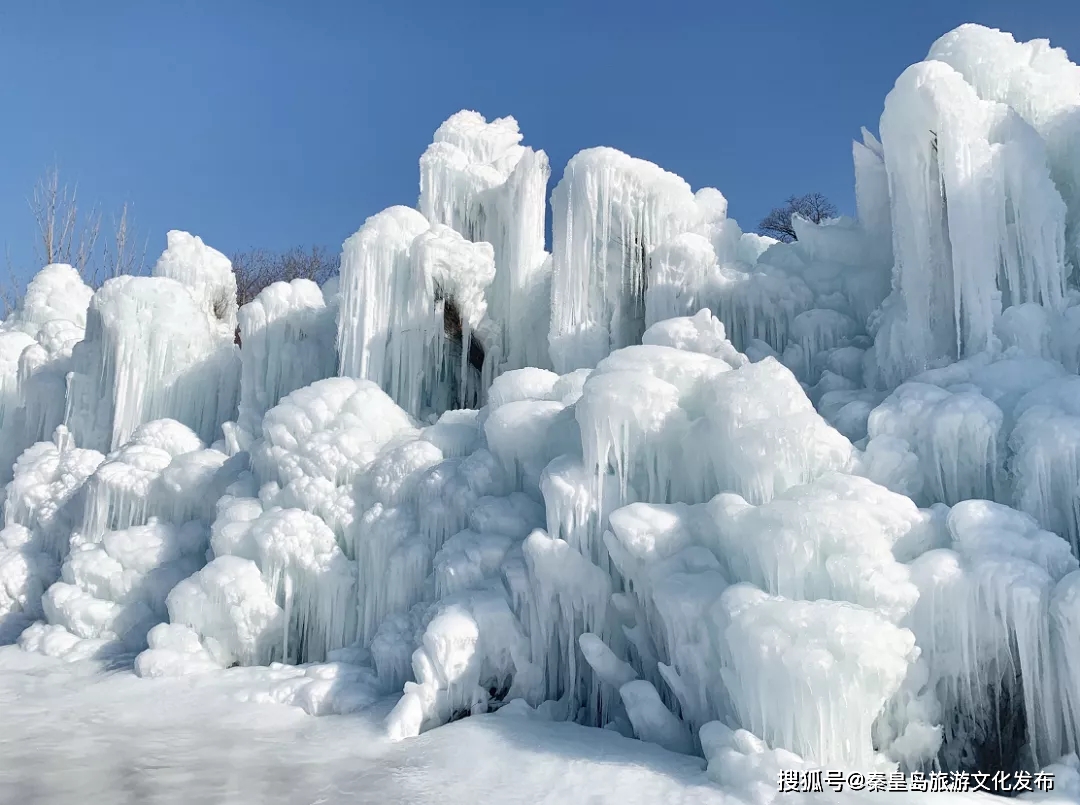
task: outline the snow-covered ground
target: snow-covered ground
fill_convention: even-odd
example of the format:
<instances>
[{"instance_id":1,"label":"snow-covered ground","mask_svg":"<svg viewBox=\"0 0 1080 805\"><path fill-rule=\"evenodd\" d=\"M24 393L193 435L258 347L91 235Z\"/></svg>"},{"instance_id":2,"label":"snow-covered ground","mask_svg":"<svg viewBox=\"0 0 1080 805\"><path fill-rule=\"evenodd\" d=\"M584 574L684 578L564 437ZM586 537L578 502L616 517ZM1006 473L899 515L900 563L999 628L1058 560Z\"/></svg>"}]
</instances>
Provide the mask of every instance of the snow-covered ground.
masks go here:
<instances>
[{"instance_id":1,"label":"snow-covered ground","mask_svg":"<svg viewBox=\"0 0 1080 805\"><path fill-rule=\"evenodd\" d=\"M382 720L395 700L382 699L367 710L348 716L311 717L297 707L242 701L245 693L271 684L265 669L238 668L208 676L144 680L123 669L104 673L96 664L65 664L9 647L0 650L0 802L4 805L35 805L39 803L216 805L374 803L474 805L478 802L519 803L703 803L731 802L703 773L704 762L602 730L495 714L466 719L407 742L389 742Z\"/></svg>"},{"instance_id":2,"label":"snow-covered ground","mask_svg":"<svg viewBox=\"0 0 1080 805\"><path fill-rule=\"evenodd\" d=\"M705 776L703 761L599 729L508 714L488 714L458 721L407 742L388 741L383 721L397 697L377 699L369 708L350 715L313 717L296 707L249 701L252 691L273 687L275 674L262 668L237 668L202 677L138 679L125 667L110 669L94 662L68 664L10 647L0 648L0 804L77 803L84 805L270 805L388 803L404 805L546 804L631 805L735 805L747 801L728 793ZM785 794L780 801L791 805L843 801L856 805L886 796L893 805L919 802L917 795L865 793L857 796ZM981 795L938 794L935 803L995 801ZM762 787L775 787L775 780L762 777Z\"/></svg>"}]
</instances>

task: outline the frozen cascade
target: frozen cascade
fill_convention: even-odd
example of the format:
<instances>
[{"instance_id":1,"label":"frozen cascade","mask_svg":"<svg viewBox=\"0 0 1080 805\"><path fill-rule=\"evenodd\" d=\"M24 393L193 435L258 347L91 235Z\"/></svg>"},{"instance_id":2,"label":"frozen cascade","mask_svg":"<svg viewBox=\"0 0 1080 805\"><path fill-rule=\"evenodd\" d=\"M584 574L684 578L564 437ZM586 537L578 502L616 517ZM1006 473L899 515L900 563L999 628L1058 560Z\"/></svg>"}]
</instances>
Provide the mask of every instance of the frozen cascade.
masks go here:
<instances>
[{"instance_id":1,"label":"frozen cascade","mask_svg":"<svg viewBox=\"0 0 1080 805\"><path fill-rule=\"evenodd\" d=\"M1015 730L1024 735L1032 758L1044 763L1060 757L1063 747L1062 709L1058 701L1055 668L1067 661L1067 655L1053 656L1053 641L1062 638L1051 626L1051 601L1062 601L1054 587L1078 567L1067 543L1052 533L1040 530L1033 518L999 504L969 499L953 507L947 517L950 546L922 554L911 565L912 579L920 589L919 603L911 615L912 628L929 662L931 681L946 713L944 759L946 767L967 766L1009 768L1018 758L991 754L1017 746ZM1054 611L1058 626L1063 615L1060 603ZM1067 732L1074 735L1076 726L1069 724Z\"/></svg>"},{"instance_id":2,"label":"frozen cascade","mask_svg":"<svg viewBox=\"0 0 1080 805\"><path fill-rule=\"evenodd\" d=\"M647 161L635 159L611 148L593 148L578 153L570 161L552 195L553 232L552 307L549 344L553 366L560 373L595 365L610 351L639 342L644 328L648 256L653 248L698 224L702 213L687 182Z\"/></svg>"},{"instance_id":3,"label":"frozen cascade","mask_svg":"<svg viewBox=\"0 0 1080 805\"><path fill-rule=\"evenodd\" d=\"M402 356L423 346L430 333L414 332L399 336L406 341L405 345L391 347L391 325L399 314L395 307L396 297L413 292L410 283L412 268L409 251L414 239L429 228L428 220L418 211L403 207L393 207L369 218L358 232L344 243L341 262L340 304L338 336L339 374L374 381L385 388L390 382L389 352L392 348ZM411 376L407 382L416 382Z\"/></svg>"},{"instance_id":4,"label":"frozen cascade","mask_svg":"<svg viewBox=\"0 0 1080 805\"><path fill-rule=\"evenodd\" d=\"M607 148L578 153L553 195L554 253L543 254L545 155L522 146L517 122L459 112L442 125L421 161L420 211L397 206L372 217L344 245L340 281L276 283L237 314L229 261L194 237L174 232L152 278L118 278L93 295L69 267L48 266L0 330L0 443L12 453L0 540L0 639L71 660L139 649L137 674L159 676L280 662L271 690L250 695L334 713L326 691L345 679L363 679L368 691L403 693L386 726L399 739L471 714L493 711L596 725L708 759L712 778L767 802L761 781L781 770L821 766L874 771L1070 768L1080 710L1076 643L1080 491L1080 303L1065 279L1076 248L1072 69L1060 52L967 26L935 44L930 60L904 73L886 103L879 140L866 130L853 146L858 220L794 221L799 241L784 245L741 231L718 190L692 191L678 176Z\"/></svg>"},{"instance_id":5,"label":"frozen cascade","mask_svg":"<svg viewBox=\"0 0 1080 805\"><path fill-rule=\"evenodd\" d=\"M1070 541L1075 555L1080 556L1080 405L1076 396L1080 388L1080 378L1070 375L1053 379L1033 389L1021 398L1015 409L1016 424L1010 436L1010 446L1014 453L1012 464L1015 506L1035 517L1044 528L1051 529Z\"/></svg>"},{"instance_id":6,"label":"frozen cascade","mask_svg":"<svg viewBox=\"0 0 1080 805\"><path fill-rule=\"evenodd\" d=\"M548 358L544 339L548 330L550 301L550 265L544 246L545 196L550 169L546 153L519 145L522 137L514 118L501 118L488 122L476 112L462 111L450 117L436 131L433 142L420 159L420 212L433 224L447 225L472 242L489 242L494 250L495 274L489 292L490 316L495 323L497 343L488 343L500 370L547 366Z\"/></svg>"},{"instance_id":7,"label":"frozen cascade","mask_svg":"<svg viewBox=\"0 0 1080 805\"><path fill-rule=\"evenodd\" d=\"M238 422L226 426L226 436L232 440L232 452L246 450L260 429L263 415L290 392L336 374L336 312L327 306L323 292L312 280L296 279L288 283L277 281L261 291L256 298L242 308L239 314L239 329L242 346Z\"/></svg>"},{"instance_id":8,"label":"frozen cascade","mask_svg":"<svg viewBox=\"0 0 1080 805\"><path fill-rule=\"evenodd\" d=\"M139 425L156 419L173 418L190 427L208 444L216 439L224 422L235 418L239 385L237 352L231 335L212 325L208 315L184 285L171 278L126 276L107 281L90 302L85 339L72 352L76 371L69 376L65 422L79 445L109 452L123 445Z\"/></svg>"},{"instance_id":9,"label":"frozen cascade","mask_svg":"<svg viewBox=\"0 0 1080 805\"><path fill-rule=\"evenodd\" d=\"M1005 499L1037 519L1041 526L1064 536L1078 552L1080 533L1077 490L1080 485L1080 410L1076 402L1080 382L1075 375L1068 374L1059 363L1011 349L995 358L984 354L920 374L900 386L867 416L868 443L866 447L864 471L873 479L926 505L938 502L953 503L969 498Z\"/></svg>"},{"instance_id":10,"label":"frozen cascade","mask_svg":"<svg viewBox=\"0 0 1080 805\"><path fill-rule=\"evenodd\" d=\"M23 633L20 642L23 646L72 658L103 651L137 651L144 647L148 630L166 619L166 598L175 585L204 566L215 502L243 469L243 462L206 448L189 428L173 420L158 420L138 427L127 444L104 459L81 485L76 502L81 505L81 517L70 525L70 539L61 556L60 579L42 596L43 623ZM62 446L58 454L62 461L88 452ZM42 442L23 456L51 445Z\"/></svg>"},{"instance_id":11,"label":"frozen cascade","mask_svg":"<svg viewBox=\"0 0 1080 805\"><path fill-rule=\"evenodd\" d=\"M887 98L881 120L882 143L891 196L894 253L893 292L877 325L876 356L883 380L891 386L932 365L997 347L992 325L1002 306L1034 301L1055 308L1063 305L1065 277L1064 246L1066 207L1050 177L1046 147L1036 131L1009 106L981 99L960 73L941 61L927 61L906 69Z\"/></svg>"},{"instance_id":12,"label":"frozen cascade","mask_svg":"<svg viewBox=\"0 0 1080 805\"><path fill-rule=\"evenodd\" d=\"M982 99L1007 104L1037 131L1045 142L1051 177L1069 209L1068 224L1068 248L1073 270L1080 266L1080 67L1069 61L1067 54L1044 39L1018 44L1010 34L968 23L940 38L931 48L927 58L948 64L961 74Z\"/></svg>"},{"instance_id":13,"label":"frozen cascade","mask_svg":"<svg viewBox=\"0 0 1080 805\"><path fill-rule=\"evenodd\" d=\"M820 763L870 769L876 764L870 736L873 721L888 699L898 691L918 651L913 633L889 623L872 611L836 601L792 601L768 595L749 585L734 585L719 598L713 618L725 639L720 644L723 679L740 724L773 746L781 747ZM848 639L858 633L862 640Z\"/></svg>"},{"instance_id":14,"label":"frozen cascade","mask_svg":"<svg viewBox=\"0 0 1080 805\"><path fill-rule=\"evenodd\" d=\"M445 225L429 226L427 220L413 209L395 207L371 217L360 230L345 243L342 259L342 286L338 336L339 374L374 381L413 416L478 403L490 382L491 363L486 363L485 346L492 338L485 293L494 276L494 255L490 243L472 243Z\"/></svg>"},{"instance_id":15,"label":"frozen cascade","mask_svg":"<svg viewBox=\"0 0 1080 805\"><path fill-rule=\"evenodd\" d=\"M73 267L61 263L44 267L29 283L20 304L0 326L0 485L12 480L12 468L19 453L36 442L51 439L56 427L63 421L67 373L72 369L71 358L73 347L84 337L87 309L92 293Z\"/></svg>"}]
</instances>

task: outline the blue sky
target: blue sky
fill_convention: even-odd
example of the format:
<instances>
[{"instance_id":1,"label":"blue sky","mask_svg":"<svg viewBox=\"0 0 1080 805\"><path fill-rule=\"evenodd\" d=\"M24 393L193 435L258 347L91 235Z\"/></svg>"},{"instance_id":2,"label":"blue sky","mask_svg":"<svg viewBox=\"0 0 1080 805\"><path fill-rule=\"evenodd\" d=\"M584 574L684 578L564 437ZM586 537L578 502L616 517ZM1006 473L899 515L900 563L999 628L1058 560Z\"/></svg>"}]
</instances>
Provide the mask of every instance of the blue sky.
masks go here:
<instances>
[{"instance_id":1,"label":"blue sky","mask_svg":"<svg viewBox=\"0 0 1080 805\"><path fill-rule=\"evenodd\" d=\"M767 3L547 0L539 1L331 0L2 0L0 14L0 242L19 266L30 262L33 224L25 203L35 181L54 161L85 199L113 211L127 200L154 257L171 228L191 230L222 251L320 244L334 249L370 215L391 204L415 204L418 190L417 160L440 122L461 107L519 119L526 143L548 151L556 180L573 152L596 145L614 146L680 174L694 186L717 186L746 230L790 194L819 189L849 213L853 207L850 141L864 124L875 130L885 95L903 68L923 57L934 39L965 20L1008 29L1022 39L1046 37L1080 57L1080 4L1074 0L916 0L904 3L836 0Z\"/></svg>"}]
</instances>

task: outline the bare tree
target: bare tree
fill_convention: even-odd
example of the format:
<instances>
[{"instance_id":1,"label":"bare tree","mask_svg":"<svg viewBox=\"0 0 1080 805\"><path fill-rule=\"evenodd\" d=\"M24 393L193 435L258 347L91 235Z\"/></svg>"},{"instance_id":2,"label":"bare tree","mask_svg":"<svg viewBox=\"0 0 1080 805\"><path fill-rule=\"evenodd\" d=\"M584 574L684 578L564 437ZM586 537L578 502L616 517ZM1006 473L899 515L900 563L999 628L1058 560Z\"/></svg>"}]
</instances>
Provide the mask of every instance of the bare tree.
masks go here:
<instances>
[{"instance_id":1,"label":"bare tree","mask_svg":"<svg viewBox=\"0 0 1080 805\"><path fill-rule=\"evenodd\" d=\"M85 215L80 211L77 185L68 185L61 182L58 168L52 167L36 184L27 202L37 230L33 253L37 268L54 263L66 263L75 268L87 285L96 289L106 280L117 276L141 272L145 263L146 246L136 247L129 206L125 204L109 235L102 236L102 216L98 207L94 205ZM8 249L6 264L7 277L0 283L0 303L5 317L21 304L25 280L35 272L16 269Z\"/></svg>"},{"instance_id":2,"label":"bare tree","mask_svg":"<svg viewBox=\"0 0 1080 805\"><path fill-rule=\"evenodd\" d=\"M129 211L129 205L125 203L121 209L120 216L113 221L112 239L104 242L102 250L102 265L100 271L94 269L90 278L83 277L91 287L97 288L106 280L116 277L141 273L146 264L147 240L140 246L136 243Z\"/></svg>"},{"instance_id":3,"label":"bare tree","mask_svg":"<svg viewBox=\"0 0 1080 805\"><path fill-rule=\"evenodd\" d=\"M78 187L60 184L59 169L54 166L35 185L29 204L38 232L36 255L40 264L66 263L72 265L85 277L94 260L94 253L100 233L101 215L96 207L91 209L86 217L80 217L78 205Z\"/></svg>"},{"instance_id":4,"label":"bare tree","mask_svg":"<svg viewBox=\"0 0 1080 805\"><path fill-rule=\"evenodd\" d=\"M814 192L799 196L790 196L783 207L774 208L758 225L759 234L770 236L787 244L798 239L792 223L792 218L796 214L816 224L828 219L835 218L838 213L837 208L821 193Z\"/></svg>"},{"instance_id":5,"label":"bare tree","mask_svg":"<svg viewBox=\"0 0 1080 805\"><path fill-rule=\"evenodd\" d=\"M277 281L291 281L295 279L309 279L321 285L338 272L339 260L326 249L317 246L306 249L297 246L282 253L259 249L234 254L232 258L233 269L237 284L237 302L240 307L253 300L262 289Z\"/></svg>"}]
</instances>

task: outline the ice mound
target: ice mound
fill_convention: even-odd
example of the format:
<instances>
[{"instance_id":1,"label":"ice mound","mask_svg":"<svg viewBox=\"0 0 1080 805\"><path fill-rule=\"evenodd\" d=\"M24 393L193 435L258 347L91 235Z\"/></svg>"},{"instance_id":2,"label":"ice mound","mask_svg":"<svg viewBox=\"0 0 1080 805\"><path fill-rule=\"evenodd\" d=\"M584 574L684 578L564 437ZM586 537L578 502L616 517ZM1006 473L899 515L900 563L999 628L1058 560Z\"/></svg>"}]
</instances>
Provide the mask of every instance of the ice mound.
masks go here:
<instances>
[{"instance_id":1,"label":"ice mound","mask_svg":"<svg viewBox=\"0 0 1080 805\"><path fill-rule=\"evenodd\" d=\"M984 354L921 374L900 386L867 415L868 440L864 469L871 478L926 505L941 502L948 504L971 498L1007 500L1071 542L1075 552L1080 541L1076 499L1080 484L1079 443L1080 411L1076 403L1077 379L1052 360L1012 350L995 358Z\"/></svg>"},{"instance_id":2,"label":"ice mound","mask_svg":"<svg viewBox=\"0 0 1080 805\"><path fill-rule=\"evenodd\" d=\"M738 368L748 362L745 356L737 351L727 338L723 323L707 309L702 309L692 316L671 318L655 323L642 334L642 345L670 346L685 351L702 353L722 360L733 368Z\"/></svg>"},{"instance_id":3,"label":"ice mound","mask_svg":"<svg viewBox=\"0 0 1080 805\"><path fill-rule=\"evenodd\" d=\"M73 529L79 524L83 508L82 490L85 482L105 459L99 452L75 448L66 440L68 435L60 428L56 443L42 442L25 451L14 466L14 478L7 486L4 508L4 527L0 532L0 644L12 643L30 622L45 617L40 601L46 589L59 578L61 564L67 556Z\"/></svg>"},{"instance_id":4,"label":"ice mound","mask_svg":"<svg viewBox=\"0 0 1080 805\"><path fill-rule=\"evenodd\" d=\"M612 560L632 593L619 607L630 615L627 634L643 673L657 686L672 692L684 719L695 729L712 720L734 717L754 733L767 736L771 744L825 763L845 752L845 762L874 765L870 730L888 700L898 691L918 653L909 631L897 627L916 603L918 592L902 562L933 546L935 524L909 500L857 477L832 473L806 486L789 488L768 503L755 507L733 493L722 493L706 504L632 504L609 514L611 529L605 540ZM856 658L847 687L882 684L874 704L859 704L845 718L866 718L865 723L845 728L845 741L862 734L862 749L827 746L808 737L826 733L815 728L801 737L788 731L790 702L770 713L738 710L766 693L731 692L741 672L750 685L761 673L736 669L759 653L780 650L767 629L736 630L734 618L744 605L776 619L777 634L803 635L810 622L820 617L822 641L832 640L830 629L846 635L875 633L896 652L886 678ZM863 658L889 656L884 648L844 638L845 650L860 651ZM875 627L840 628L845 617L875 622ZM810 666L797 672L793 653L791 661L777 664L800 676L818 672ZM812 708L833 708L836 697L822 692ZM804 603L817 601L820 614ZM791 679L782 687L800 689ZM820 680L809 689L823 691ZM745 623L759 623L746 613Z\"/></svg>"},{"instance_id":5,"label":"ice mound","mask_svg":"<svg viewBox=\"0 0 1080 805\"><path fill-rule=\"evenodd\" d=\"M353 481L376 462L380 449L396 438L416 438L419 432L412 420L371 381L332 377L293 391L262 418L260 438L250 446L251 469L219 498L209 542L214 558L203 572L208 585L230 577L247 578L244 596L219 611L208 626L200 620L201 596L214 600L214 593L182 589L169 599L171 621L192 627L206 641L231 646L222 663L261 664L272 660L320 660L357 638L357 569L344 550L355 556L357 501ZM223 640L218 635L224 629L251 638ZM248 605L258 612L280 611L277 618L245 613ZM241 626L253 617L261 626ZM242 571L236 560L246 560Z\"/></svg>"},{"instance_id":6,"label":"ice mound","mask_svg":"<svg viewBox=\"0 0 1080 805\"><path fill-rule=\"evenodd\" d=\"M207 449L190 429L174 420L158 420L138 427L127 444L104 459L91 451L41 443L22 455L21 462L41 455L40 462L69 487L64 540L53 536L48 556L61 565L58 579L41 597L40 615L50 627L51 640L38 645L43 651L63 642L63 654L81 656L89 649L59 635L62 628L81 641L90 641L101 651L134 652L144 648L148 630L168 617L164 601L174 586L204 566L214 503L242 470L240 463L215 450ZM70 473L81 464L92 471L73 477ZM13 508L12 515L25 521L26 515Z\"/></svg>"},{"instance_id":7,"label":"ice mound","mask_svg":"<svg viewBox=\"0 0 1080 805\"><path fill-rule=\"evenodd\" d=\"M215 559L198 572L176 586L166 600L171 622L157 626L151 634L150 649L137 657L137 670L148 675L162 675L165 658L183 674L199 670L210 660L220 666L267 664L285 656L284 612L272 597L258 566L250 559L226 555Z\"/></svg>"}]
</instances>

